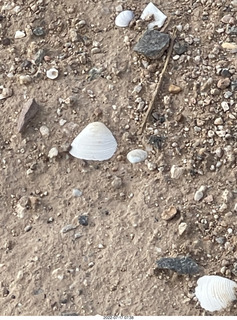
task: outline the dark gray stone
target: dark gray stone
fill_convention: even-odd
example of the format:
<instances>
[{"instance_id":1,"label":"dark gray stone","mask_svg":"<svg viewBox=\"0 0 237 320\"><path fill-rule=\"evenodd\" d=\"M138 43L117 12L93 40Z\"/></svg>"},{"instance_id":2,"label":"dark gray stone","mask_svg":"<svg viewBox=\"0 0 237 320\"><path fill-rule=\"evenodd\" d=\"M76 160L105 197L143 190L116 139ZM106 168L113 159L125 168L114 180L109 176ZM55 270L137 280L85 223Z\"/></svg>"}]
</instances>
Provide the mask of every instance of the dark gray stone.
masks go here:
<instances>
[{"instance_id":1,"label":"dark gray stone","mask_svg":"<svg viewBox=\"0 0 237 320\"><path fill-rule=\"evenodd\" d=\"M223 68L221 71L221 76L225 78L230 78L232 75L227 68Z\"/></svg>"},{"instance_id":2,"label":"dark gray stone","mask_svg":"<svg viewBox=\"0 0 237 320\"><path fill-rule=\"evenodd\" d=\"M84 226L88 226L88 216L86 215L81 215L81 217L80 215L78 219L80 224Z\"/></svg>"},{"instance_id":3,"label":"dark gray stone","mask_svg":"<svg viewBox=\"0 0 237 320\"><path fill-rule=\"evenodd\" d=\"M174 48L173 48L176 54L180 55L184 53L188 50L188 45L183 41L179 41L174 44Z\"/></svg>"},{"instance_id":4,"label":"dark gray stone","mask_svg":"<svg viewBox=\"0 0 237 320\"><path fill-rule=\"evenodd\" d=\"M136 53L141 54L146 57L150 59L157 59L161 57L164 53L164 52L169 46L170 40L170 36L167 34L160 32L157 30L147 30L139 40L138 42L133 49Z\"/></svg>"},{"instance_id":5,"label":"dark gray stone","mask_svg":"<svg viewBox=\"0 0 237 320\"><path fill-rule=\"evenodd\" d=\"M199 273L199 268L198 264L189 257L180 257L172 258L168 257L166 258L161 258L161 259L157 261L158 268L161 269L168 269L176 272L179 274L186 274L193 275Z\"/></svg>"},{"instance_id":6,"label":"dark gray stone","mask_svg":"<svg viewBox=\"0 0 237 320\"><path fill-rule=\"evenodd\" d=\"M35 27L33 30L33 34L36 36L44 36L45 35L45 31L43 27Z\"/></svg>"}]
</instances>

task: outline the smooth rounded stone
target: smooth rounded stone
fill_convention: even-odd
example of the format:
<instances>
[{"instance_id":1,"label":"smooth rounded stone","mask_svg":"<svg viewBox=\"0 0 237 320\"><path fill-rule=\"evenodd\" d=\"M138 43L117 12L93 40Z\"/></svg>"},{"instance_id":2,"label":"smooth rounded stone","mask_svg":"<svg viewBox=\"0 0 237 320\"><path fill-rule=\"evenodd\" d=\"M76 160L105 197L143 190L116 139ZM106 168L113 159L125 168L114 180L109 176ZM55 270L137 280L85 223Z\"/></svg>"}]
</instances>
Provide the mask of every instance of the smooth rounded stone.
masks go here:
<instances>
[{"instance_id":1,"label":"smooth rounded stone","mask_svg":"<svg viewBox=\"0 0 237 320\"><path fill-rule=\"evenodd\" d=\"M28 75L22 75L20 76L19 77L19 81L21 85L26 85L31 83L32 82L32 78Z\"/></svg>"},{"instance_id":2,"label":"smooth rounded stone","mask_svg":"<svg viewBox=\"0 0 237 320\"><path fill-rule=\"evenodd\" d=\"M32 226L31 225L27 225L24 229L25 232L29 232L32 228Z\"/></svg>"},{"instance_id":3,"label":"smooth rounded stone","mask_svg":"<svg viewBox=\"0 0 237 320\"><path fill-rule=\"evenodd\" d=\"M74 197L78 197L82 196L83 192L82 194L82 190L81 192L80 190L75 188L75 189L72 190L72 193Z\"/></svg>"},{"instance_id":4,"label":"smooth rounded stone","mask_svg":"<svg viewBox=\"0 0 237 320\"><path fill-rule=\"evenodd\" d=\"M20 39L25 37L26 35L27 34L23 31L19 30L17 30L15 34L15 39Z\"/></svg>"},{"instance_id":5,"label":"smooth rounded stone","mask_svg":"<svg viewBox=\"0 0 237 320\"><path fill-rule=\"evenodd\" d=\"M135 149L131 151L127 154L127 158L130 163L138 163L144 161L147 157L147 152L141 149Z\"/></svg>"},{"instance_id":6,"label":"smooth rounded stone","mask_svg":"<svg viewBox=\"0 0 237 320\"><path fill-rule=\"evenodd\" d=\"M216 118L214 122L215 125L222 125L223 124L223 120L220 116L219 118Z\"/></svg>"},{"instance_id":7,"label":"smooth rounded stone","mask_svg":"<svg viewBox=\"0 0 237 320\"><path fill-rule=\"evenodd\" d=\"M45 31L44 28L39 26L40 27L35 27L32 32L34 32L32 33L36 36L44 36L45 35Z\"/></svg>"},{"instance_id":8,"label":"smooth rounded stone","mask_svg":"<svg viewBox=\"0 0 237 320\"><path fill-rule=\"evenodd\" d=\"M39 130L42 136L45 137L49 136L49 128L47 126L43 125L44 126L41 126Z\"/></svg>"},{"instance_id":9,"label":"smooth rounded stone","mask_svg":"<svg viewBox=\"0 0 237 320\"><path fill-rule=\"evenodd\" d=\"M114 189L119 189L122 185L122 179L118 177L115 177L112 182L111 184Z\"/></svg>"},{"instance_id":10,"label":"smooth rounded stone","mask_svg":"<svg viewBox=\"0 0 237 320\"><path fill-rule=\"evenodd\" d=\"M11 44L11 40L9 38L6 38L2 39L2 44L3 46L7 46Z\"/></svg>"},{"instance_id":11,"label":"smooth rounded stone","mask_svg":"<svg viewBox=\"0 0 237 320\"><path fill-rule=\"evenodd\" d=\"M229 78L223 78L225 79L220 79L217 84L217 87L220 89L225 89L230 86L230 84L231 82Z\"/></svg>"},{"instance_id":12,"label":"smooth rounded stone","mask_svg":"<svg viewBox=\"0 0 237 320\"><path fill-rule=\"evenodd\" d=\"M178 232L180 236L183 235L184 231L185 232L187 228L187 223L183 222L179 224L178 228Z\"/></svg>"},{"instance_id":13,"label":"smooth rounded stone","mask_svg":"<svg viewBox=\"0 0 237 320\"><path fill-rule=\"evenodd\" d=\"M168 257L162 258L157 261L157 264L159 269L166 269L174 271L178 273L179 274L184 274L193 275L199 273L200 269L198 265L194 260L187 256L185 257L174 257L176 258Z\"/></svg>"},{"instance_id":14,"label":"smooth rounded stone","mask_svg":"<svg viewBox=\"0 0 237 320\"><path fill-rule=\"evenodd\" d=\"M150 59L157 59L161 57L164 53L164 52L169 46L170 41L170 37L169 34L162 33L157 30L147 30L142 36L139 40L138 42L133 49L136 53L141 54L146 57Z\"/></svg>"},{"instance_id":15,"label":"smooth rounded stone","mask_svg":"<svg viewBox=\"0 0 237 320\"><path fill-rule=\"evenodd\" d=\"M204 193L206 190L206 186L201 186L197 192L196 192L194 196L194 200L198 202L199 201L204 197Z\"/></svg>"},{"instance_id":16,"label":"smooth rounded stone","mask_svg":"<svg viewBox=\"0 0 237 320\"><path fill-rule=\"evenodd\" d=\"M228 69L224 68L221 70L221 76L225 78L230 78L232 75Z\"/></svg>"},{"instance_id":17,"label":"smooth rounded stone","mask_svg":"<svg viewBox=\"0 0 237 320\"><path fill-rule=\"evenodd\" d=\"M174 179L179 179L184 173L185 169L184 167L180 167L176 165L173 165L171 168L170 172L171 174L171 178Z\"/></svg>"},{"instance_id":18,"label":"smooth rounded stone","mask_svg":"<svg viewBox=\"0 0 237 320\"><path fill-rule=\"evenodd\" d=\"M173 206L170 207L166 210L163 211L161 215L161 218L164 220L168 221L175 217L178 212L177 208Z\"/></svg>"},{"instance_id":19,"label":"smooth rounded stone","mask_svg":"<svg viewBox=\"0 0 237 320\"><path fill-rule=\"evenodd\" d=\"M86 215L82 215L78 217L79 223L84 226L88 226L88 222L89 224L88 220L88 216Z\"/></svg>"},{"instance_id":20,"label":"smooth rounded stone","mask_svg":"<svg viewBox=\"0 0 237 320\"><path fill-rule=\"evenodd\" d=\"M181 87L177 86L178 85L171 84L169 87L168 92L169 90L169 94L170 93L176 94L182 91Z\"/></svg>"},{"instance_id":21,"label":"smooth rounded stone","mask_svg":"<svg viewBox=\"0 0 237 320\"><path fill-rule=\"evenodd\" d=\"M56 147L52 147L54 148L51 148L48 154L49 159L50 158L57 157L58 153L58 149Z\"/></svg>"}]
</instances>

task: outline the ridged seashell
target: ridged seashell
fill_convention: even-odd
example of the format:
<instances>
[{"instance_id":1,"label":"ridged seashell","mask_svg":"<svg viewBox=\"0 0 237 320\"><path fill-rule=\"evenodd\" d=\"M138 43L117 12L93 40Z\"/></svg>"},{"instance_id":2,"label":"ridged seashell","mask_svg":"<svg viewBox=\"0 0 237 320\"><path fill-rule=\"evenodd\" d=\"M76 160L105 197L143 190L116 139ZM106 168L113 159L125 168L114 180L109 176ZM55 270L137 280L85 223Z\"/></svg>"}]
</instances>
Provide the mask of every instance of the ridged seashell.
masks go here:
<instances>
[{"instance_id":1,"label":"ridged seashell","mask_svg":"<svg viewBox=\"0 0 237 320\"><path fill-rule=\"evenodd\" d=\"M153 15L155 20L148 24L148 29L152 29L156 26L158 26L158 28L160 28L164 25L165 19L166 21L167 16L162 13L151 1L146 7L142 13L141 18L143 20L145 20L147 16Z\"/></svg>"},{"instance_id":2,"label":"ridged seashell","mask_svg":"<svg viewBox=\"0 0 237 320\"><path fill-rule=\"evenodd\" d=\"M208 311L217 311L227 307L230 303L236 299L235 292L235 288L237 288L237 284L233 281L229 279L214 275L209 276L204 276L198 279L197 283L198 285L195 290L196 297L197 297L200 303L201 307Z\"/></svg>"},{"instance_id":3,"label":"ridged seashell","mask_svg":"<svg viewBox=\"0 0 237 320\"><path fill-rule=\"evenodd\" d=\"M52 68L48 70L47 69L46 75L48 78L53 80L57 78L58 76L58 70L56 68Z\"/></svg>"},{"instance_id":4,"label":"ridged seashell","mask_svg":"<svg viewBox=\"0 0 237 320\"><path fill-rule=\"evenodd\" d=\"M133 11L129 10L125 10L125 11L120 12L116 18L115 21L115 25L119 27L127 27L131 21L134 17L134 15Z\"/></svg>"},{"instance_id":5,"label":"ridged seashell","mask_svg":"<svg viewBox=\"0 0 237 320\"><path fill-rule=\"evenodd\" d=\"M144 161L147 157L147 152L141 149L135 149L131 151L127 154L127 160L128 158L129 162L134 163L138 163Z\"/></svg>"},{"instance_id":6,"label":"ridged seashell","mask_svg":"<svg viewBox=\"0 0 237 320\"><path fill-rule=\"evenodd\" d=\"M106 160L111 158L115 152L117 147L117 143L114 137L111 132L103 123L99 122L93 122L86 126L73 141L71 145L71 149L69 153L73 156L80 159L89 160L95 160L101 161Z\"/></svg>"}]
</instances>

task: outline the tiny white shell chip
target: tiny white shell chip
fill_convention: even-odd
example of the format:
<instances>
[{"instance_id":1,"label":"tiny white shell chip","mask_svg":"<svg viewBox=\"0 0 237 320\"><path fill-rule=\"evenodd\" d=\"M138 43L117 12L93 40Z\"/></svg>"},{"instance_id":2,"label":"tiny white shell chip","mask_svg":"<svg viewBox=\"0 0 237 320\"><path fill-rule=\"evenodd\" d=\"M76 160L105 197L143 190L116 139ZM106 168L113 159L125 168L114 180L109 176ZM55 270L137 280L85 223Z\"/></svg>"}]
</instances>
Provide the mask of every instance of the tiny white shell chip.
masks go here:
<instances>
[{"instance_id":1,"label":"tiny white shell chip","mask_svg":"<svg viewBox=\"0 0 237 320\"><path fill-rule=\"evenodd\" d=\"M125 10L125 11L120 12L116 18L115 21L116 26L121 27L127 27L131 21L134 17L134 15L133 11L129 10Z\"/></svg>"},{"instance_id":2,"label":"tiny white shell chip","mask_svg":"<svg viewBox=\"0 0 237 320\"><path fill-rule=\"evenodd\" d=\"M200 303L201 307L208 311L217 311L227 307L232 301L236 300L235 292L235 288L237 288L237 284L233 281L229 279L222 277L213 275L211 276L204 276L198 279L197 283L198 285L195 290L196 297L197 297Z\"/></svg>"},{"instance_id":3,"label":"tiny white shell chip","mask_svg":"<svg viewBox=\"0 0 237 320\"><path fill-rule=\"evenodd\" d=\"M52 147L54 148L51 148L48 154L48 157L51 158L56 157L58 154L58 149L56 147Z\"/></svg>"},{"instance_id":4,"label":"tiny white shell chip","mask_svg":"<svg viewBox=\"0 0 237 320\"><path fill-rule=\"evenodd\" d=\"M164 25L165 19L166 21L167 16L162 13L151 1L146 7L142 13L141 18L142 20L146 19L147 16L153 15L155 20L148 24L148 29L152 29L156 26L158 26L158 28L160 28Z\"/></svg>"},{"instance_id":5,"label":"tiny white shell chip","mask_svg":"<svg viewBox=\"0 0 237 320\"><path fill-rule=\"evenodd\" d=\"M24 31L17 30L15 34L15 39L20 39L25 37L26 35Z\"/></svg>"},{"instance_id":6,"label":"tiny white shell chip","mask_svg":"<svg viewBox=\"0 0 237 320\"><path fill-rule=\"evenodd\" d=\"M141 149L135 149L131 151L127 154L127 159L132 163L136 163L144 161L147 157L147 152Z\"/></svg>"},{"instance_id":7,"label":"tiny white shell chip","mask_svg":"<svg viewBox=\"0 0 237 320\"><path fill-rule=\"evenodd\" d=\"M73 156L80 159L89 160L100 161L107 160L111 158L115 152L117 147L117 143L114 137L111 132L103 123L99 122L93 122L86 126L73 141L71 145L71 149L69 153Z\"/></svg>"},{"instance_id":8,"label":"tiny white shell chip","mask_svg":"<svg viewBox=\"0 0 237 320\"><path fill-rule=\"evenodd\" d=\"M53 80L57 78L58 76L58 70L56 68L52 68L48 70L47 69L46 75L48 78Z\"/></svg>"}]
</instances>

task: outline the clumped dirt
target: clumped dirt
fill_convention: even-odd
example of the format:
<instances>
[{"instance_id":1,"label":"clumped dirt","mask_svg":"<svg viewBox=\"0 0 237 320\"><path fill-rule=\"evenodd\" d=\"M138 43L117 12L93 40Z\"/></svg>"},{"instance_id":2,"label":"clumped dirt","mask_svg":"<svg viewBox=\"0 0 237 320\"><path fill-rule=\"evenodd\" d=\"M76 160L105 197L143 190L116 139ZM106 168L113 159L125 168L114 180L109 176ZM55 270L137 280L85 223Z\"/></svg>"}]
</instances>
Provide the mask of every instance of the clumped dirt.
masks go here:
<instances>
[{"instance_id":1,"label":"clumped dirt","mask_svg":"<svg viewBox=\"0 0 237 320\"><path fill-rule=\"evenodd\" d=\"M171 19L166 31L171 34L177 28L176 41L188 47L179 57L173 51L153 112L142 135L138 132L164 64L166 54L158 61L149 61L133 52L133 47L146 29L146 23L139 27L119 28L113 23L120 8L134 10L137 20L148 1L83 1L15 0L15 2L2 1L0 5L1 40L0 85L13 91L10 96L0 101L1 115L0 153L1 165L0 193L1 205L0 231L1 235L1 282L0 305L1 315L61 315L65 314L92 315L236 315L236 304L220 312L208 313L201 308L194 294L197 280L200 275L184 276L156 270L156 261L163 257L189 256L197 262L205 275L216 274L235 280L237 273L234 266L237 261L236 188L236 120L237 112L235 84L237 80L236 49L224 49L222 43L236 43L236 1L174 1L154 1L155 5ZM111 130L118 143L118 149L110 160L101 162L85 161L74 158L68 153L68 146L80 131L91 121L101 121ZM17 122L24 103L34 97L41 108L21 134L17 132ZM132 165L126 158L127 152L140 147L149 153L146 161ZM169 220L162 219L162 213L173 206L177 209L177 214ZM59 77L52 81L46 77L46 71L53 67L59 70ZM167 90L171 84L178 86L183 90L175 95ZM80 215L88 215L88 225L79 224ZM198 201L193 198L202 185L204 193ZM47 155L52 148L58 148L58 155L51 158ZM25 32L25 37L16 40L15 35L17 30ZM77 198L73 195L73 189L79 189L83 194ZM42 126L46 126L50 134L42 135ZM67 224L74 228L66 232L61 231ZM143 86L140 92L135 92L139 83ZM158 143L152 146L148 139L154 139ZM224 85L217 82L228 77L231 81L225 80ZM44 30L42 36L33 34Z\"/></svg>"}]
</instances>

